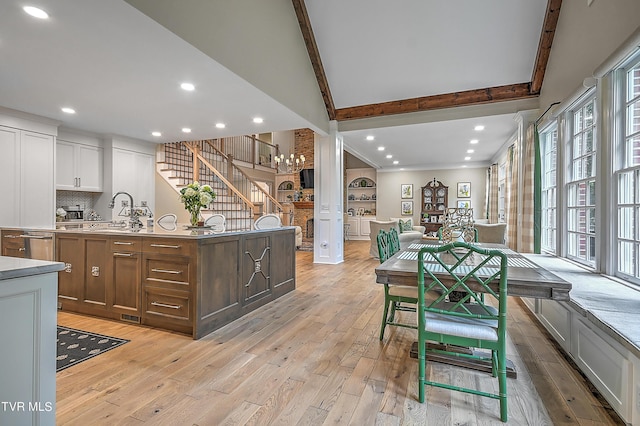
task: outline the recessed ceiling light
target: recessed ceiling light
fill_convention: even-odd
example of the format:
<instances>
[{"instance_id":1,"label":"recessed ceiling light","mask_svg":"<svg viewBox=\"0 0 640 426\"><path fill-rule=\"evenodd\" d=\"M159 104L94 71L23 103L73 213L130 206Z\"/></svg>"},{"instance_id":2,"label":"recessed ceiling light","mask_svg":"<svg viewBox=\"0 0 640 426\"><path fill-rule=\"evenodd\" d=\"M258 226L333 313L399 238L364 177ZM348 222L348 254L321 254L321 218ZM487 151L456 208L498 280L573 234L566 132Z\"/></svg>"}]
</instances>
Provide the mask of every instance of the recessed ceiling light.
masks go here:
<instances>
[{"instance_id":1,"label":"recessed ceiling light","mask_svg":"<svg viewBox=\"0 0 640 426\"><path fill-rule=\"evenodd\" d=\"M152 135L152 136L156 137L160 137L162 135L161 132L155 131L151 133Z\"/></svg>"},{"instance_id":2,"label":"recessed ceiling light","mask_svg":"<svg viewBox=\"0 0 640 426\"><path fill-rule=\"evenodd\" d=\"M480 141L477 139L473 139L469 141L471 142L469 143L474 144L476 144Z\"/></svg>"},{"instance_id":3,"label":"recessed ceiling light","mask_svg":"<svg viewBox=\"0 0 640 426\"><path fill-rule=\"evenodd\" d=\"M215 127L221 129L225 128L227 126L223 123L220 122L215 124Z\"/></svg>"},{"instance_id":4,"label":"recessed ceiling light","mask_svg":"<svg viewBox=\"0 0 640 426\"><path fill-rule=\"evenodd\" d=\"M465 157L464 158L465 161L468 161L472 158L469 156Z\"/></svg>"},{"instance_id":5,"label":"recessed ceiling light","mask_svg":"<svg viewBox=\"0 0 640 426\"><path fill-rule=\"evenodd\" d=\"M375 139L374 136L370 135L368 135L367 137L366 135L366 140L369 141L373 141Z\"/></svg>"},{"instance_id":6,"label":"recessed ceiling light","mask_svg":"<svg viewBox=\"0 0 640 426\"><path fill-rule=\"evenodd\" d=\"M382 146L379 146L378 149L378 151L383 151L386 149Z\"/></svg>"},{"instance_id":7,"label":"recessed ceiling light","mask_svg":"<svg viewBox=\"0 0 640 426\"><path fill-rule=\"evenodd\" d=\"M393 156L390 154L386 155L387 160L388 159L391 159Z\"/></svg>"},{"instance_id":8,"label":"recessed ceiling light","mask_svg":"<svg viewBox=\"0 0 640 426\"><path fill-rule=\"evenodd\" d=\"M35 7L30 6L26 6L22 8L25 12L33 17L40 19L46 19L49 17L47 13L43 10Z\"/></svg>"},{"instance_id":9,"label":"recessed ceiling light","mask_svg":"<svg viewBox=\"0 0 640 426\"><path fill-rule=\"evenodd\" d=\"M62 111L68 114L75 114L76 112L73 108L65 107L61 108Z\"/></svg>"},{"instance_id":10,"label":"recessed ceiling light","mask_svg":"<svg viewBox=\"0 0 640 426\"><path fill-rule=\"evenodd\" d=\"M191 131L191 129L189 128L184 127L186 128L182 128L182 132L186 133L190 133Z\"/></svg>"},{"instance_id":11,"label":"recessed ceiling light","mask_svg":"<svg viewBox=\"0 0 640 426\"><path fill-rule=\"evenodd\" d=\"M483 125L478 125L474 127L475 132L476 131L480 131L484 130L485 126Z\"/></svg>"},{"instance_id":12,"label":"recessed ceiling light","mask_svg":"<svg viewBox=\"0 0 640 426\"><path fill-rule=\"evenodd\" d=\"M395 165L399 164L399 161L398 160L394 160L393 163Z\"/></svg>"},{"instance_id":13,"label":"recessed ceiling light","mask_svg":"<svg viewBox=\"0 0 640 426\"><path fill-rule=\"evenodd\" d=\"M468 148L467 153L474 153L474 150L473 149L469 149Z\"/></svg>"},{"instance_id":14,"label":"recessed ceiling light","mask_svg":"<svg viewBox=\"0 0 640 426\"><path fill-rule=\"evenodd\" d=\"M263 118L259 117L255 117L254 119L253 117L253 122L257 124L263 123Z\"/></svg>"},{"instance_id":15,"label":"recessed ceiling light","mask_svg":"<svg viewBox=\"0 0 640 426\"><path fill-rule=\"evenodd\" d=\"M184 90L187 91L191 91L195 90L195 86L191 83L190 83L184 82L186 83L182 83L180 87Z\"/></svg>"}]
</instances>

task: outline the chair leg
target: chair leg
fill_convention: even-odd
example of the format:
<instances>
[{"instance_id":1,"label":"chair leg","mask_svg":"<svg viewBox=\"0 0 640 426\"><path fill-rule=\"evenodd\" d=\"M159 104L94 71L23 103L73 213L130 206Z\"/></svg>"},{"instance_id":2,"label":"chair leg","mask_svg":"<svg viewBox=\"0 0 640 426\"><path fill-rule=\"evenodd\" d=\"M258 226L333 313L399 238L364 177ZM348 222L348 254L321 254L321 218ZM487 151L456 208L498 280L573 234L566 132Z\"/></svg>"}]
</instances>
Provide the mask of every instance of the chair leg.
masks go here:
<instances>
[{"instance_id":1,"label":"chair leg","mask_svg":"<svg viewBox=\"0 0 640 426\"><path fill-rule=\"evenodd\" d=\"M425 399L425 381L426 359L426 355L425 340L419 335L418 344L418 361L419 365L418 380L418 399L420 403L424 403Z\"/></svg>"},{"instance_id":2,"label":"chair leg","mask_svg":"<svg viewBox=\"0 0 640 426\"><path fill-rule=\"evenodd\" d=\"M500 413L500 417L502 422L507 422L508 417L507 412L507 387L506 364L506 353L503 351L498 351L498 371L499 391Z\"/></svg>"},{"instance_id":3,"label":"chair leg","mask_svg":"<svg viewBox=\"0 0 640 426\"><path fill-rule=\"evenodd\" d=\"M396 307L398 302L394 301L392 301L391 304L391 312L389 318L389 322L395 322L395 317Z\"/></svg>"},{"instance_id":4,"label":"chair leg","mask_svg":"<svg viewBox=\"0 0 640 426\"><path fill-rule=\"evenodd\" d=\"M383 340L385 328L387 324L388 319L388 313L390 302L386 289L385 290L385 302L381 327L380 335L379 338L381 342Z\"/></svg>"}]
</instances>

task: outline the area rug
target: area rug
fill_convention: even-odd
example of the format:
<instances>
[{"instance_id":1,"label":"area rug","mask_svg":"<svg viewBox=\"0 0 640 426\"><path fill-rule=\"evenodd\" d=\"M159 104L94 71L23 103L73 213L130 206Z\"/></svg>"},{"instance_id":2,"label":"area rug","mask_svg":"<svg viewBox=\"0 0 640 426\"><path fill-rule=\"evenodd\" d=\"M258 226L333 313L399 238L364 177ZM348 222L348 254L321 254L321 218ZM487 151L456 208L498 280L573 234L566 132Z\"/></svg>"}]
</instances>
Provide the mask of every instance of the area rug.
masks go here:
<instances>
[{"instance_id":1,"label":"area rug","mask_svg":"<svg viewBox=\"0 0 640 426\"><path fill-rule=\"evenodd\" d=\"M65 327L57 326L57 344L56 373L69 367L101 354L129 342L129 340L121 339L102 335Z\"/></svg>"},{"instance_id":2,"label":"area rug","mask_svg":"<svg viewBox=\"0 0 640 426\"><path fill-rule=\"evenodd\" d=\"M314 247L313 246L313 241L303 241L301 246L297 249L300 251L313 251Z\"/></svg>"}]
</instances>

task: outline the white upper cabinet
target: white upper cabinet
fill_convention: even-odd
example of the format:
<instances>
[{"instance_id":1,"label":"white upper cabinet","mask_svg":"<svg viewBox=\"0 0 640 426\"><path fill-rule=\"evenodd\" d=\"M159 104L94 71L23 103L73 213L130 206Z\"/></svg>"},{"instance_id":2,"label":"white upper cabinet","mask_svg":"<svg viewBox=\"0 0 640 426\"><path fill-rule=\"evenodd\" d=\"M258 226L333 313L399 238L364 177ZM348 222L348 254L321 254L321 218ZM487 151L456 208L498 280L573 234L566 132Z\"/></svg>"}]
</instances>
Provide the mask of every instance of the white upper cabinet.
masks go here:
<instances>
[{"instance_id":1,"label":"white upper cabinet","mask_svg":"<svg viewBox=\"0 0 640 426\"><path fill-rule=\"evenodd\" d=\"M155 197L155 156L146 153L130 151L125 149L113 148L113 194L122 191L129 193L134 199L135 207L141 207L143 203L154 213ZM120 220L123 218L117 215L123 210L119 200L113 211L112 220ZM126 197L121 200L127 201Z\"/></svg>"},{"instance_id":2,"label":"white upper cabinet","mask_svg":"<svg viewBox=\"0 0 640 426\"><path fill-rule=\"evenodd\" d=\"M5 206L0 211L0 226L10 227L14 226L19 227L48 228L53 227L55 215L55 194L53 181L54 173L54 136L10 127L0 126L0 144L3 150L3 154L0 158L0 196Z\"/></svg>"},{"instance_id":3,"label":"white upper cabinet","mask_svg":"<svg viewBox=\"0 0 640 426\"><path fill-rule=\"evenodd\" d=\"M93 192L103 192L103 149L99 147L58 140L56 146L56 189L61 190L69 190Z\"/></svg>"}]
</instances>

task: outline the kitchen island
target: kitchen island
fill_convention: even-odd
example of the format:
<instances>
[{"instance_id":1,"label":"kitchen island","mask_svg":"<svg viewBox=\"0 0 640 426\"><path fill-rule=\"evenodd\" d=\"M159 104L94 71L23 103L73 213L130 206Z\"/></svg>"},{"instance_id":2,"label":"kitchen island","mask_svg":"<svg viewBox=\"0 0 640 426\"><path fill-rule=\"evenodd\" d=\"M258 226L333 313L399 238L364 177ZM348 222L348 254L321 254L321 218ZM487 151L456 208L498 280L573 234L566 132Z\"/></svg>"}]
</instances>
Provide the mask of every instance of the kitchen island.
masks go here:
<instances>
[{"instance_id":1,"label":"kitchen island","mask_svg":"<svg viewBox=\"0 0 640 426\"><path fill-rule=\"evenodd\" d=\"M65 269L59 273L58 307L63 310L140 324L187 334L198 339L269 302L295 289L295 227L288 227L266 230L216 233L209 229L186 229L181 224L174 229L164 229L158 226L132 231L125 228L112 229L102 226L67 229L56 229L55 234L55 259L65 264Z\"/></svg>"},{"instance_id":2,"label":"kitchen island","mask_svg":"<svg viewBox=\"0 0 640 426\"><path fill-rule=\"evenodd\" d=\"M55 381L56 355L56 303L57 275L64 265L54 262L0 256L0 366L0 425L43 425L55 423L56 385Z\"/></svg>"}]
</instances>

